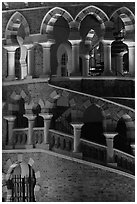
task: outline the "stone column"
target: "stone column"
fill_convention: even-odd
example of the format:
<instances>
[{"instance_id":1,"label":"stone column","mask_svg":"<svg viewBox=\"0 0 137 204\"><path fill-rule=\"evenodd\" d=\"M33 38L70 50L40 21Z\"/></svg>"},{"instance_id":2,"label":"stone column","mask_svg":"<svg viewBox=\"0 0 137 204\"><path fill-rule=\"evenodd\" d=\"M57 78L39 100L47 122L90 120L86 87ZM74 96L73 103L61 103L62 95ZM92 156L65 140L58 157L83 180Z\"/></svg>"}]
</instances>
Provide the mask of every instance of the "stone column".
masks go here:
<instances>
[{"instance_id":1,"label":"stone column","mask_svg":"<svg viewBox=\"0 0 137 204\"><path fill-rule=\"evenodd\" d=\"M51 74L51 62L50 64L51 56L51 47L54 43L55 45L55 41L46 41L48 42L39 43L42 45L43 49L43 75L40 77L49 77Z\"/></svg>"},{"instance_id":2,"label":"stone column","mask_svg":"<svg viewBox=\"0 0 137 204\"><path fill-rule=\"evenodd\" d=\"M104 50L104 69L103 76L113 76L113 73L111 69L111 45L112 41L111 41L103 40L105 41L101 41L103 42Z\"/></svg>"},{"instance_id":3,"label":"stone column","mask_svg":"<svg viewBox=\"0 0 137 204\"><path fill-rule=\"evenodd\" d=\"M71 76L79 76L80 75L79 66L79 45L81 41L82 40L69 40L72 45L72 65Z\"/></svg>"},{"instance_id":4,"label":"stone column","mask_svg":"<svg viewBox=\"0 0 137 204\"><path fill-rule=\"evenodd\" d=\"M33 73L33 65L32 67L33 63L33 59L34 61L32 54L32 52L33 44L28 44L24 46L27 48L27 77L25 78L30 79L32 79Z\"/></svg>"},{"instance_id":5,"label":"stone column","mask_svg":"<svg viewBox=\"0 0 137 204\"><path fill-rule=\"evenodd\" d=\"M7 144L6 148L11 149L13 148L13 130L14 124L16 117L17 116L13 116L12 115L8 116L4 116L4 119L8 121L8 146Z\"/></svg>"},{"instance_id":6,"label":"stone column","mask_svg":"<svg viewBox=\"0 0 137 204\"><path fill-rule=\"evenodd\" d=\"M46 113L40 113L42 114L38 114L42 117L43 117L44 121L44 137L43 144L41 145L38 144L38 148L40 145L40 148L49 150L50 146L49 145L50 140L49 142L49 131L51 120L53 116L52 114Z\"/></svg>"},{"instance_id":7,"label":"stone column","mask_svg":"<svg viewBox=\"0 0 137 204\"><path fill-rule=\"evenodd\" d=\"M114 162L114 154L113 143L114 137L118 134L115 132L113 133L109 132L111 133L107 132L105 133L104 134L105 138L106 137L107 151L107 164L113 165L117 166L116 165Z\"/></svg>"},{"instance_id":8,"label":"stone column","mask_svg":"<svg viewBox=\"0 0 137 204\"><path fill-rule=\"evenodd\" d=\"M84 124L80 122L74 122L76 123L71 123L72 127L73 125L74 133L74 147L73 152L77 154L81 153L80 152L79 148L80 146L80 141L81 133L81 129Z\"/></svg>"},{"instance_id":9,"label":"stone column","mask_svg":"<svg viewBox=\"0 0 137 204\"><path fill-rule=\"evenodd\" d=\"M26 60L27 52L27 48L23 45L19 48L21 48L20 64L21 64L21 79L25 79L27 76L27 65Z\"/></svg>"},{"instance_id":10,"label":"stone column","mask_svg":"<svg viewBox=\"0 0 137 204\"><path fill-rule=\"evenodd\" d=\"M113 68L117 69L114 71L116 71L116 75L118 76L122 76L123 74L123 54L125 53L118 53L116 54L115 55L115 67Z\"/></svg>"},{"instance_id":11,"label":"stone column","mask_svg":"<svg viewBox=\"0 0 137 204\"><path fill-rule=\"evenodd\" d=\"M16 49L20 46L4 46L4 47L8 52L8 74L6 80L11 81L11 80L15 80L15 53Z\"/></svg>"},{"instance_id":12,"label":"stone column","mask_svg":"<svg viewBox=\"0 0 137 204\"><path fill-rule=\"evenodd\" d=\"M135 77L135 42L131 42L133 43L128 43L128 52L129 66L129 74L133 77Z\"/></svg>"},{"instance_id":13,"label":"stone column","mask_svg":"<svg viewBox=\"0 0 137 204\"><path fill-rule=\"evenodd\" d=\"M32 114L25 114L24 117L26 117L28 120L28 133L27 142L26 149L28 149L33 148L33 144L32 140L33 132L34 123L36 116Z\"/></svg>"},{"instance_id":14,"label":"stone column","mask_svg":"<svg viewBox=\"0 0 137 204\"><path fill-rule=\"evenodd\" d=\"M88 76L89 70L89 61L90 57L87 53L87 55L83 55L83 63L82 70L83 68L82 72L82 76Z\"/></svg>"},{"instance_id":15,"label":"stone column","mask_svg":"<svg viewBox=\"0 0 137 204\"><path fill-rule=\"evenodd\" d=\"M134 156L135 156L135 144L132 144L130 145Z\"/></svg>"}]
</instances>

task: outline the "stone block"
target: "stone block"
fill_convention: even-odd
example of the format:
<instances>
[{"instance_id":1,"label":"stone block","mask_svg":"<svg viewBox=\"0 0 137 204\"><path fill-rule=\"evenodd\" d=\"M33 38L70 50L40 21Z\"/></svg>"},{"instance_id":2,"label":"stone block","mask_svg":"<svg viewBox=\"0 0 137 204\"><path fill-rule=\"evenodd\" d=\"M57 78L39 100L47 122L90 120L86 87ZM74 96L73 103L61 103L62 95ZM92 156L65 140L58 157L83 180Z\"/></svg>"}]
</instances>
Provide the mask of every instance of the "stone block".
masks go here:
<instances>
[{"instance_id":1,"label":"stone block","mask_svg":"<svg viewBox=\"0 0 137 204\"><path fill-rule=\"evenodd\" d=\"M87 100L83 105L85 108L86 110L90 105L91 107L91 103L90 100Z\"/></svg>"},{"instance_id":2,"label":"stone block","mask_svg":"<svg viewBox=\"0 0 137 204\"><path fill-rule=\"evenodd\" d=\"M56 91L53 91L50 95L51 98L53 99L58 95Z\"/></svg>"},{"instance_id":3,"label":"stone block","mask_svg":"<svg viewBox=\"0 0 137 204\"><path fill-rule=\"evenodd\" d=\"M21 95L23 99L25 99L27 95L26 94L23 89L20 94Z\"/></svg>"},{"instance_id":4,"label":"stone block","mask_svg":"<svg viewBox=\"0 0 137 204\"><path fill-rule=\"evenodd\" d=\"M68 98L62 96L62 97L58 99L57 103L57 107L58 106L68 107L69 106L68 99Z\"/></svg>"},{"instance_id":5,"label":"stone block","mask_svg":"<svg viewBox=\"0 0 137 204\"><path fill-rule=\"evenodd\" d=\"M75 100L72 98L69 102L70 106L72 107L76 105Z\"/></svg>"},{"instance_id":6,"label":"stone block","mask_svg":"<svg viewBox=\"0 0 137 204\"><path fill-rule=\"evenodd\" d=\"M28 164L31 166L34 164L34 160L31 158L30 157Z\"/></svg>"}]
</instances>

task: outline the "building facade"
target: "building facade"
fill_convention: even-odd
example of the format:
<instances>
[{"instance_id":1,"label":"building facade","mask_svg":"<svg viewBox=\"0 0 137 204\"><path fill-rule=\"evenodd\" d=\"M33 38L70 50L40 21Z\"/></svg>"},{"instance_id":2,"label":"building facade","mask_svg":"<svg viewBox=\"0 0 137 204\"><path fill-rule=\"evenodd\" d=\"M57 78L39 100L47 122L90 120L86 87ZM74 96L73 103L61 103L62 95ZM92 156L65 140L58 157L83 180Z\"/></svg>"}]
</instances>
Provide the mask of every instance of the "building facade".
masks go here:
<instances>
[{"instance_id":1,"label":"building facade","mask_svg":"<svg viewBox=\"0 0 137 204\"><path fill-rule=\"evenodd\" d=\"M135 133L134 89L135 67L135 2L117 2L108 3L104 2L68 2L64 3L58 2L2 2L2 86L3 90L2 97L3 112L2 135L3 157L3 198L7 201L90 201L134 201L134 155ZM120 190L120 181L128 183L126 188L120 193L114 189L115 184ZM103 182L107 183L103 194L99 190ZM108 187L112 179L112 190L109 194ZM115 172L112 168L122 170L125 174ZM110 165L112 167L111 171L103 169ZM82 181L82 177L86 175L86 182ZM73 159L78 165L73 165ZM99 162L100 166L93 165ZM104 174L104 179L99 175ZM76 172L79 173L76 179ZM124 198L125 194L130 195ZM81 163L82 158L85 163ZM95 190L98 195L98 200L96 195ZM102 181L99 185L100 178ZM92 182L96 176L96 180Z\"/></svg>"}]
</instances>

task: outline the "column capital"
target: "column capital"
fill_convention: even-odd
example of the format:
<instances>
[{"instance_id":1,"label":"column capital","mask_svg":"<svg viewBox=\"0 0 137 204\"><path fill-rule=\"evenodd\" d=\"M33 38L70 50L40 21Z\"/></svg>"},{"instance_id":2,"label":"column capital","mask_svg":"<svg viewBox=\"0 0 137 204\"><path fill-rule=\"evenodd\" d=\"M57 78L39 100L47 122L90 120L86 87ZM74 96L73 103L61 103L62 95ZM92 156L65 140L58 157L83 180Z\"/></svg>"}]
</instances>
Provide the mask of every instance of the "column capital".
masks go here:
<instances>
[{"instance_id":1,"label":"column capital","mask_svg":"<svg viewBox=\"0 0 137 204\"><path fill-rule=\"evenodd\" d=\"M9 122L14 122L16 118L16 116L10 115L8 116L4 116L3 118Z\"/></svg>"},{"instance_id":2,"label":"column capital","mask_svg":"<svg viewBox=\"0 0 137 204\"><path fill-rule=\"evenodd\" d=\"M67 40L73 45L71 46L75 46L80 45L78 44L82 41L80 40Z\"/></svg>"},{"instance_id":3,"label":"column capital","mask_svg":"<svg viewBox=\"0 0 137 204\"><path fill-rule=\"evenodd\" d=\"M115 132L104 132L104 137L105 135L106 139L114 139L114 137L119 133Z\"/></svg>"},{"instance_id":4,"label":"column capital","mask_svg":"<svg viewBox=\"0 0 137 204\"><path fill-rule=\"evenodd\" d=\"M89 60L90 59L90 55L88 54L83 54L81 55L84 59Z\"/></svg>"},{"instance_id":5,"label":"column capital","mask_svg":"<svg viewBox=\"0 0 137 204\"><path fill-rule=\"evenodd\" d=\"M30 114L25 114L22 116L26 117L29 121L34 121L36 117L36 115Z\"/></svg>"},{"instance_id":6,"label":"column capital","mask_svg":"<svg viewBox=\"0 0 137 204\"><path fill-rule=\"evenodd\" d=\"M53 114L45 113L40 113L42 114L38 114L42 117L43 117L44 120L51 120L51 119L53 116Z\"/></svg>"},{"instance_id":7,"label":"column capital","mask_svg":"<svg viewBox=\"0 0 137 204\"><path fill-rule=\"evenodd\" d=\"M24 45L27 49L28 50L29 50L35 45L31 44L24 44Z\"/></svg>"},{"instance_id":8,"label":"column capital","mask_svg":"<svg viewBox=\"0 0 137 204\"><path fill-rule=\"evenodd\" d=\"M123 43L124 43L129 47L135 47L135 42L129 41L123 41Z\"/></svg>"},{"instance_id":9,"label":"column capital","mask_svg":"<svg viewBox=\"0 0 137 204\"><path fill-rule=\"evenodd\" d=\"M2 47L4 47L4 49L5 49L9 52L15 52L18 47L19 49L19 45L13 46L6 45Z\"/></svg>"},{"instance_id":10,"label":"column capital","mask_svg":"<svg viewBox=\"0 0 137 204\"><path fill-rule=\"evenodd\" d=\"M70 124L74 127L72 128L81 129L84 124L85 123L79 122L73 122Z\"/></svg>"},{"instance_id":11,"label":"column capital","mask_svg":"<svg viewBox=\"0 0 137 204\"><path fill-rule=\"evenodd\" d=\"M42 42L38 44L42 45L43 48L50 48L51 46L51 45L55 44L55 41L54 40L50 40L46 42Z\"/></svg>"},{"instance_id":12,"label":"column capital","mask_svg":"<svg viewBox=\"0 0 137 204\"><path fill-rule=\"evenodd\" d=\"M114 41L110 40L103 40L100 42L102 42L104 46L111 46L112 42Z\"/></svg>"}]
</instances>

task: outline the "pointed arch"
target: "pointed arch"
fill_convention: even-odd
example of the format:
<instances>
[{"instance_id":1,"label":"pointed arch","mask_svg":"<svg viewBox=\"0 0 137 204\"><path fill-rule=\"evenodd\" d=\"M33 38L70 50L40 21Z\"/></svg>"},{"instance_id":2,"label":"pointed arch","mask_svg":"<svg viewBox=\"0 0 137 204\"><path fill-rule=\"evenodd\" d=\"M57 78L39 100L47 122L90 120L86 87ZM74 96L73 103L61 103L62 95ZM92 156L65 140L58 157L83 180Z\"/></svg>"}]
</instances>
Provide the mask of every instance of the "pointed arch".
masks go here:
<instances>
[{"instance_id":1,"label":"pointed arch","mask_svg":"<svg viewBox=\"0 0 137 204\"><path fill-rule=\"evenodd\" d=\"M43 20L41 25L40 32L42 34L51 34L53 33L54 25L58 19L59 17L63 17L68 23L69 27L71 27L70 23L73 21L73 17L64 9L59 7L54 7L56 8L51 9L45 16Z\"/></svg>"},{"instance_id":2,"label":"pointed arch","mask_svg":"<svg viewBox=\"0 0 137 204\"><path fill-rule=\"evenodd\" d=\"M59 77L61 74L61 58L64 53L66 53L66 54L68 58L66 66L67 71L66 69L67 73L68 71L68 76L69 76L71 72L72 60L72 55L71 48L70 44L64 43L62 44L60 44L59 48L58 46L57 55L57 59L58 63L57 74Z\"/></svg>"},{"instance_id":3,"label":"pointed arch","mask_svg":"<svg viewBox=\"0 0 137 204\"><path fill-rule=\"evenodd\" d=\"M15 12L11 17L8 22L8 24L7 24L5 33L6 43L9 44L17 43L17 39L16 38L18 35L24 39L27 35L28 37L30 33L30 31L28 23L25 18L21 13L17 12ZM20 28L20 33L19 31Z\"/></svg>"},{"instance_id":4,"label":"pointed arch","mask_svg":"<svg viewBox=\"0 0 137 204\"><path fill-rule=\"evenodd\" d=\"M135 17L133 13L132 14L131 10L125 7L122 7L118 9L111 15L110 19L113 23L114 22L116 21L118 17L120 17L124 24L125 28L125 29L127 32L131 32L135 30Z\"/></svg>"},{"instance_id":5,"label":"pointed arch","mask_svg":"<svg viewBox=\"0 0 137 204\"><path fill-rule=\"evenodd\" d=\"M78 29L79 29L82 21L86 16L92 14L90 15L94 15L100 24L102 31L102 35L104 34L105 30L105 22L109 21L109 19L105 12L103 11L99 8L95 6L89 6L83 9L83 10L79 12L77 16L75 18L76 24Z\"/></svg>"}]
</instances>

